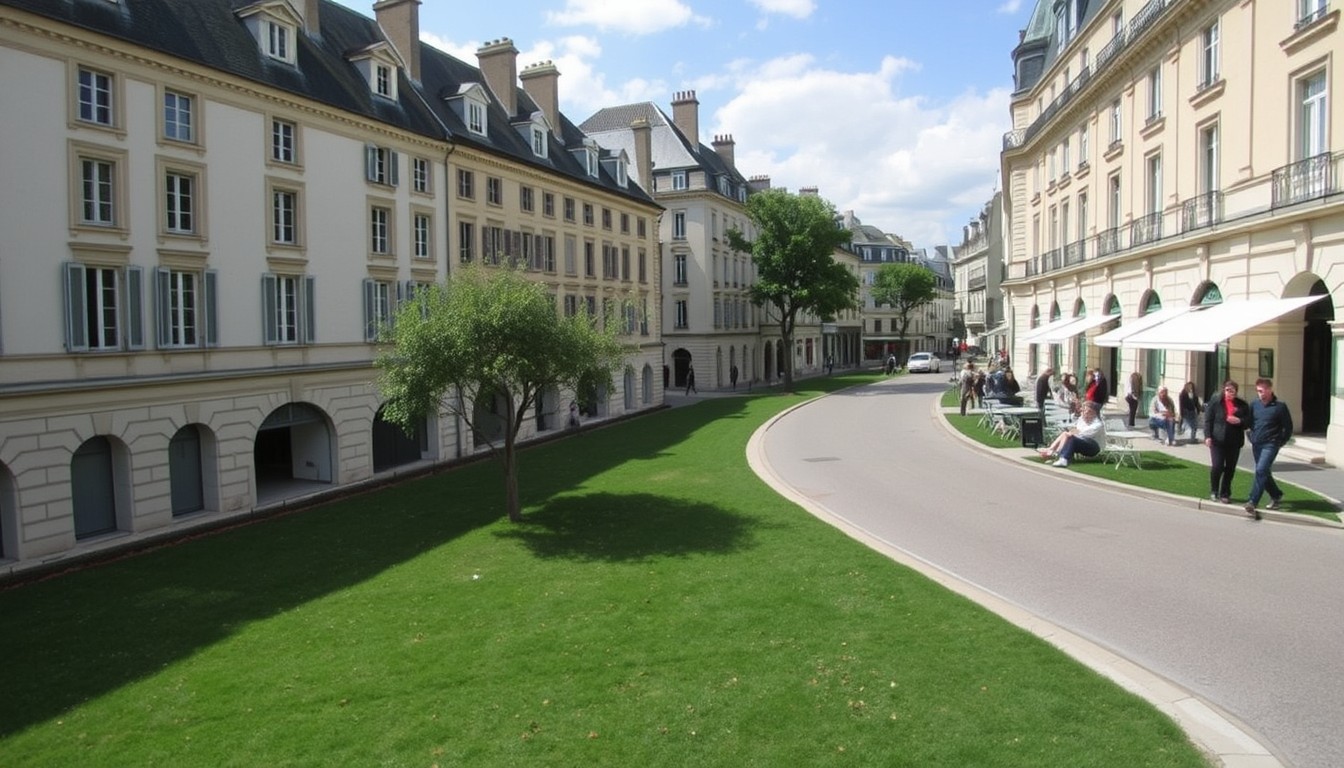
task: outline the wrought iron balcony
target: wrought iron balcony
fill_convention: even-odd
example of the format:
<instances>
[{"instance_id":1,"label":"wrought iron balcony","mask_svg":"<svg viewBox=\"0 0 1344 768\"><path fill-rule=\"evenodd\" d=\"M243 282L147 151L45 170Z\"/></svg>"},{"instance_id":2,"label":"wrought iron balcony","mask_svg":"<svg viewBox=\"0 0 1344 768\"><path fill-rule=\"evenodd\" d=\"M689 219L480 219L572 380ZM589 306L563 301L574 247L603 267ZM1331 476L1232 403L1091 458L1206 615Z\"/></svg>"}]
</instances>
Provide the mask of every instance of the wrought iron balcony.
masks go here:
<instances>
[{"instance_id":1,"label":"wrought iron balcony","mask_svg":"<svg viewBox=\"0 0 1344 768\"><path fill-rule=\"evenodd\" d=\"M1134 219L1130 225L1130 242L1132 248L1159 240L1162 236L1162 215L1159 211Z\"/></svg>"},{"instance_id":2,"label":"wrought iron balcony","mask_svg":"<svg viewBox=\"0 0 1344 768\"><path fill-rule=\"evenodd\" d=\"M1096 253L1099 258L1121 250L1124 246L1122 244L1122 238L1123 230L1119 227L1114 227L1098 234L1097 238Z\"/></svg>"},{"instance_id":3,"label":"wrought iron balcony","mask_svg":"<svg viewBox=\"0 0 1344 768\"><path fill-rule=\"evenodd\" d=\"M983 275L968 278L967 285L967 290L974 290L986 288L987 282L987 278Z\"/></svg>"},{"instance_id":4,"label":"wrought iron balcony","mask_svg":"<svg viewBox=\"0 0 1344 768\"><path fill-rule=\"evenodd\" d=\"M1337 191L1338 175L1335 171L1335 166L1340 158L1344 158L1344 152L1333 158L1330 153L1322 153L1288 165L1275 170L1272 175L1272 198L1271 207L1276 208L1318 198Z\"/></svg>"},{"instance_id":5,"label":"wrought iron balcony","mask_svg":"<svg viewBox=\"0 0 1344 768\"><path fill-rule=\"evenodd\" d=\"M1069 266L1081 263L1086 260L1086 241L1081 239L1072 242L1066 245L1063 250L1063 266Z\"/></svg>"},{"instance_id":6,"label":"wrought iron balcony","mask_svg":"<svg viewBox=\"0 0 1344 768\"><path fill-rule=\"evenodd\" d=\"M1219 191L1211 191L1187 200L1182 204L1181 231L1186 232L1196 229L1208 227L1223 220L1223 193Z\"/></svg>"},{"instance_id":7,"label":"wrought iron balcony","mask_svg":"<svg viewBox=\"0 0 1344 768\"><path fill-rule=\"evenodd\" d=\"M1296 22L1294 27L1295 31L1300 30L1308 26L1325 17L1329 11L1329 4L1326 3L1315 9L1304 9L1305 11Z\"/></svg>"}]
</instances>

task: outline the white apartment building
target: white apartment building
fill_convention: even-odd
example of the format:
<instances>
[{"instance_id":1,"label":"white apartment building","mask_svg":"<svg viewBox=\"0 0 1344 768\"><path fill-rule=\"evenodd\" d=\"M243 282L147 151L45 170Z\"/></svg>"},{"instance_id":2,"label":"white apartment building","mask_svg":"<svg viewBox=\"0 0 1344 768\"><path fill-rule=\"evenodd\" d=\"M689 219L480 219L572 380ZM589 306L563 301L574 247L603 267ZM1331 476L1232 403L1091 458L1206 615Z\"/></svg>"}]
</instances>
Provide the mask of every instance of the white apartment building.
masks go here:
<instances>
[{"instance_id":1,"label":"white apartment building","mask_svg":"<svg viewBox=\"0 0 1344 768\"><path fill-rule=\"evenodd\" d=\"M558 307L594 308L618 297L636 299L623 331L636 350L611 392L576 393L599 415L617 415L661 404L656 203L625 176L625 157L603 151L557 111L552 68L514 75L507 40L486 45L474 67L419 42L416 0L380 0L371 19L326 0L0 0L0 363L0 572L13 572L245 516L313 493L455 460L479 449L462 422L445 414L429 417L410 438L383 420L374 361L379 324L389 321L398 301L467 260L522 263L555 293ZM530 439L560 426L561 393L551 393L523 434ZM570 268L570 260L601 252L604 270Z\"/></svg>"},{"instance_id":2,"label":"white apartment building","mask_svg":"<svg viewBox=\"0 0 1344 768\"><path fill-rule=\"evenodd\" d=\"M1258 376L1273 378L1277 394L1290 405L1300 433L1314 437L1325 459L1344 463L1344 433L1336 428L1343 403L1337 389L1344 360L1344 334L1336 319L1344 268L1344 196L1340 195L1344 116L1332 95L1340 71L1340 9L1326 0L1040 0L1014 52L1016 87L1011 106L1013 130L1005 136L1002 158L1007 274L1004 284L1015 361L1035 371L1048 362L1060 370L1100 367L1115 386L1132 371L1142 372L1150 393L1159 382L1175 389L1192 380L1205 396L1230 376L1248 390Z\"/></svg>"},{"instance_id":3,"label":"white apartment building","mask_svg":"<svg viewBox=\"0 0 1344 768\"><path fill-rule=\"evenodd\" d=\"M988 354L1007 347L1007 326L1004 318L1001 279L1004 271L1003 248L1003 219L1002 192L996 192L980 213L965 226L961 243L954 247L952 260L956 310L960 314L969 345L982 347Z\"/></svg>"}]
</instances>

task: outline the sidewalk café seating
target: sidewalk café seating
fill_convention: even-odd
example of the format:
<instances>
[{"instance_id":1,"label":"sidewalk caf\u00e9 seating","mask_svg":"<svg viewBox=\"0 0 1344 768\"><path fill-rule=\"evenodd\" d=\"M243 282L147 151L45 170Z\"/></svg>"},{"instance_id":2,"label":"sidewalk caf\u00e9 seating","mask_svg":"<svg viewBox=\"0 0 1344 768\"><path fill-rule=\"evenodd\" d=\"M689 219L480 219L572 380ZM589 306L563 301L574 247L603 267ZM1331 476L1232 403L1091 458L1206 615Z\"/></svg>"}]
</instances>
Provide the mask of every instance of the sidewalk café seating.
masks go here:
<instances>
[{"instance_id":1,"label":"sidewalk caf\u00e9 seating","mask_svg":"<svg viewBox=\"0 0 1344 768\"><path fill-rule=\"evenodd\" d=\"M989 405L991 401L987 400L986 403L991 413L991 427L993 432L1011 440L1016 440L1020 435L1020 426L1015 418L1002 412L1000 404Z\"/></svg>"},{"instance_id":2,"label":"sidewalk caf\u00e9 seating","mask_svg":"<svg viewBox=\"0 0 1344 768\"><path fill-rule=\"evenodd\" d=\"M1124 422L1118 419L1106 419L1105 426L1106 440L1102 450L1101 457L1104 463L1113 463L1117 469L1127 461L1131 463L1136 469L1141 469L1142 452L1131 444L1133 436L1142 434L1128 430Z\"/></svg>"}]
</instances>

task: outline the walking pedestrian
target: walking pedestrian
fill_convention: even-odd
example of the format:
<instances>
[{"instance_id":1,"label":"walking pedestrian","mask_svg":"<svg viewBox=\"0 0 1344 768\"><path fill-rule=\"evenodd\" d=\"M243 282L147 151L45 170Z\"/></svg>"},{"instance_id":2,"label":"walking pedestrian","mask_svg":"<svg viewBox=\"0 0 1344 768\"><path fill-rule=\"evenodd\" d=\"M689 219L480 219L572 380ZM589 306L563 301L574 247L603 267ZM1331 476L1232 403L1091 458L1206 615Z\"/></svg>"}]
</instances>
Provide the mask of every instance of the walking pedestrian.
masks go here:
<instances>
[{"instance_id":1,"label":"walking pedestrian","mask_svg":"<svg viewBox=\"0 0 1344 768\"><path fill-rule=\"evenodd\" d=\"M960 415L966 416L967 403L974 398L974 384L976 377L975 368L973 362L967 361L958 379L959 384L960 402Z\"/></svg>"},{"instance_id":2,"label":"walking pedestrian","mask_svg":"<svg viewBox=\"0 0 1344 768\"><path fill-rule=\"evenodd\" d=\"M731 387L735 390L739 374L739 370L735 363L730 366L730 377Z\"/></svg>"},{"instance_id":3,"label":"walking pedestrian","mask_svg":"<svg viewBox=\"0 0 1344 768\"><path fill-rule=\"evenodd\" d=\"M1038 373L1035 384L1035 398L1037 407L1041 416L1044 417L1045 403L1046 399L1052 398L1052 390L1050 381L1054 371L1051 366L1047 366Z\"/></svg>"},{"instance_id":4,"label":"walking pedestrian","mask_svg":"<svg viewBox=\"0 0 1344 768\"><path fill-rule=\"evenodd\" d=\"M1187 381L1179 396L1178 401L1180 420L1179 430L1183 432L1187 427L1190 432L1190 442L1195 443L1199 424L1199 418L1203 410L1203 406L1196 390L1196 384L1192 381Z\"/></svg>"},{"instance_id":5,"label":"walking pedestrian","mask_svg":"<svg viewBox=\"0 0 1344 768\"><path fill-rule=\"evenodd\" d=\"M695 375L693 367L688 367L685 382L686 380L686 385L685 394L688 395L694 392L698 395L698 391L696 388L695 379Z\"/></svg>"},{"instance_id":6,"label":"walking pedestrian","mask_svg":"<svg viewBox=\"0 0 1344 768\"><path fill-rule=\"evenodd\" d=\"M1286 404L1275 396L1271 378L1258 378L1256 382L1257 399L1251 403L1251 416L1250 439L1255 468L1255 475L1245 508L1246 514L1259 521L1260 515L1257 507L1262 495L1267 492L1271 500L1265 509L1276 510L1280 508L1283 494L1272 475L1272 466L1281 448L1292 437L1293 425L1291 414Z\"/></svg>"},{"instance_id":7,"label":"walking pedestrian","mask_svg":"<svg viewBox=\"0 0 1344 768\"><path fill-rule=\"evenodd\" d=\"M1245 439L1245 432L1251 421L1251 407L1246 401L1238 397L1238 383L1229 379L1223 383L1221 392L1207 402L1204 413L1205 445L1210 449L1210 498L1225 504L1231 503L1231 484Z\"/></svg>"},{"instance_id":8,"label":"walking pedestrian","mask_svg":"<svg viewBox=\"0 0 1344 768\"><path fill-rule=\"evenodd\" d=\"M1137 371L1131 373L1126 382L1124 397L1128 410L1127 415L1127 427L1132 430L1135 424L1138 406L1141 400L1143 392L1143 378Z\"/></svg>"}]
</instances>

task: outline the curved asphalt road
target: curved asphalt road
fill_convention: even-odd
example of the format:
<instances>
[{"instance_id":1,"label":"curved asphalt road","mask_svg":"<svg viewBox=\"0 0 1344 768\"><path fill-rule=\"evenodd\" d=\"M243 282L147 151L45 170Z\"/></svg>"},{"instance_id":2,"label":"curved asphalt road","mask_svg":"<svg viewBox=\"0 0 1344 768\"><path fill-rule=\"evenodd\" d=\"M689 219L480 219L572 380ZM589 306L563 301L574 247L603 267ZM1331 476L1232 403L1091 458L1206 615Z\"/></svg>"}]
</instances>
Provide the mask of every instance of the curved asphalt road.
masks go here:
<instances>
[{"instance_id":1,"label":"curved asphalt road","mask_svg":"<svg viewBox=\"0 0 1344 768\"><path fill-rule=\"evenodd\" d=\"M1228 765L1263 766L1282 763L1300 768L1338 768L1344 765L1344 546L1338 530L1249 519L1141 497L1087 481L1071 472L1004 459L971 445L939 424L935 399L946 389L943 377L905 376L811 401L774 421L753 438L753 465L766 479L811 509L901 560L941 572L937 578L1027 626L1131 688L1161 703L1197 739L1221 754ZM1196 696L1170 688L1149 673L1166 679ZM1236 487L1244 493L1248 479L1239 475Z\"/></svg>"}]
</instances>

